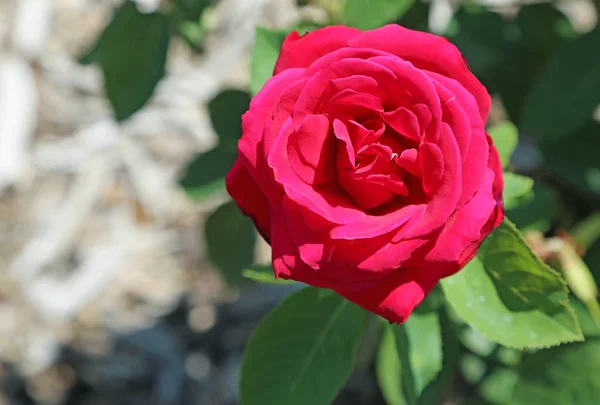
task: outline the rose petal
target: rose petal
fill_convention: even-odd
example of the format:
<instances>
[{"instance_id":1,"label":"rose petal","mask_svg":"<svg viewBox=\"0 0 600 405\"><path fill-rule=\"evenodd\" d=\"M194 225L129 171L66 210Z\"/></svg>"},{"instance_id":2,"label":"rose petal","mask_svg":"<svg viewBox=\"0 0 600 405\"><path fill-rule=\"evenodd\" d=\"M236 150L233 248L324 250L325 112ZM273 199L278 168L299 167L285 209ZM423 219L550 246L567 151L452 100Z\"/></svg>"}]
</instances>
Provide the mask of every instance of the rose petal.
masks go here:
<instances>
[{"instance_id":1,"label":"rose petal","mask_svg":"<svg viewBox=\"0 0 600 405\"><path fill-rule=\"evenodd\" d=\"M270 225L269 212L270 210L269 203L263 193L249 173L241 159L237 159L233 167L226 176L226 187L229 194L235 201L244 214L251 218L260 233L267 242L270 241Z\"/></svg>"},{"instance_id":2,"label":"rose petal","mask_svg":"<svg viewBox=\"0 0 600 405\"><path fill-rule=\"evenodd\" d=\"M330 64L324 70L320 71L309 77L308 81L298 99L294 109L293 117L296 125L298 125L306 115L319 112L327 100L327 95L326 91L332 80L339 78L357 75L362 75L371 77L378 81L383 88L393 88L398 85L394 73L382 65L366 60L354 58L348 58Z\"/></svg>"},{"instance_id":3,"label":"rose petal","mask_svg":"<svg viewBox=\"0 0 600 405\"><path fill-rule=\"evenodd\" d=\"M348 168L352 170L356 167L356 157L354 148L348 129L344 123L338 119L335 119L333 123L333 129L335 137L343 143L346 154L347 160L342 159L338 157L338 167L340 167L340 163L344 162L348 162L348 165L343 165L344 169Z\"/></svg>"},{"instance_id":4,"label":"rose petal","mask_svg":"<svg viewBox=\"0 0 600 405\"><path fill-rule=\"evenodd\" d=\"M471 134L467 151L461 150L463 165L462 192L461 197L458 203L458 207L462 206L472 198L483 180L487 166L489 145L488 146L484 129L484 125L479 115L476 102L474 98L461 84L454 80L441 75L429 72L434 81L439 83L449 90L456 97L456 101L468 116ZM453 129L456 136L458 129Z\"/></svg>"},{"instance_id":5,"label":"rose petal","mask_svg":"<svg viewBox=\"0 0 600 405\"><path fill-rule=\"evenodd\" d=\"M348 40L348 46L355 48L363 48L376 49L391 53L412 63L415 67L435 72L454 79L463 85L476 98L482 122L486 122L491 108L491 99L486 89L470 71L463 57L458 49L445 38L431 34L412 30L396 25L388 25L380 28L365 32Z\"/></svg>"},{"instance_id":6,"label":"rose petal","mask_svg":"<svg viewBox=\"0 0 600 405\"><path fill-rule=\"evenodd\" d=\"M368 310L378 314L393 323L401 323L406 321L416 306L422 302L425 297L433 288L437 284L439 277L434 268L425 270L421 268L402 268L396 270L371 287L360 290L352 290L336 289L337 293Z\"/></svg>"},{"instance_id":7,"label":"rose petal","mask_svg":"<svg viewBox=\"0 0 600 405\"><path fill-rule=\"evenodd\" d=\"M291 168L305 183L312 185L317 185L329 183L335 179L334 156L334 139L329 133L330 124L328 118L322 115L315 115L311 114L306 116L303 122L300 126L289 138L287 150Z\"/></svg>"},{"instance_id":8,"label":"rose petal","mask_svg":"<svg viewBox=\"0 0 600 405\"><path fill-rule=\"evenodd\" d=\"M394 92L397 99L396 103L399 107L423 104L427 109L431 115L431 119L428 125L420 129L425 130L425 134L428 138L430 142L437 142L437 138L439 134L442 112L439 98L432 81L423 71L415 68L412 64L401 59L390 56L379 56L368 59L389 69L396 75L397 81L395 86L399 91ZM424 119L430 118L428 114L417 107L414 109L421 114L425 114Z\"/></svg>"},{"instance_id":9,"label":"rose petal","mask_svg":"<svg viewBox=\"0 0 600 405\"><path fill-rule=\"evenodd\" d=\"M379 104L384 103L387 97L387 93L374 78L363 75L354 75L335 79L330 80L330 90L333 94L337 94L347 90L352 90L358 93L369 94L379 100Z\"/></svg>"},{"instance_id":10,"label":"rose petal","mask_svg":"<svg viewBox=\"0 0 600 405\"><path fill-rule=\"evenodd\" d=\"M422 103L413 104L410 108L411 112L417 117L419 123L420 133L421 138L424 137L427 132L429 132L429 125L433 118L432 114L427 105Z\"/></svg>"},{"instance_id":11,"label":"rose petal","mask_svg":"<svg viewBox=\"0 0 600 405\"><path fill-rule=\"evenodd\" d=\"M287 197L284 196L282 204L282 214L287 224L287 228L293 230L290 235L294 243L298 250L300 258L305 263L313 269L319 269L321 265L326 263L331 251L332 247L331 243L327 243L327 240L321 237L310 229L303 220L303 218L299 211L298 206Z\"/></svg>"},{"instance_id":12,"label":"rose petal","mask_svg":"<svg viewBox=\"0 0 600 405\"><path fill-rule=\"evenodd\" d=\"M412 112L406 108L400 107L393 111L383 113L382 116L385 122L393 128L399 134L419 144L422 139L419 122L417 116Z\"/></svg>"},{"instance_id":13,"label":"rose petal","mask_svg":"<svg viewBox=\"0 0 600 405\"><path fill-rule=\"evenodd\" d=\"M307 67L306 76L312 76L325 69L334 63L346 59L361 59L365 60L375 56L383 56L388 55L387 53L373 49L342 48L341 48L337 50L325 55L314 61L311 65ZM347 74L340 77L348 77L354 74Z\"/></svg>"},{"instance_id":14,"label":"rose petal","mask_svg":"<svg viewBox=\"0 0 600 405\"><path fill-rule=\"evenodd\" d=\"M288 35L284 41L273 73L277 74L286 69L300 67L306 68L317 59L347 45L348 40L363 32L358 29L342 26L329 26L306 34L302 36L297 32L293 32Z\"/></svg>"},{"instance_id":15,"label":"rose petal","mask_svg":"<svg viewBox=\"0 0 600 405\"><path fill-rule=\"evenodd\" d=\"M437 189L441 183L444 172L444 157L442 152L436 144L430 143L422 143L418 150L419 161L421 169L423 190L426 195L432 195Z\"/></svg>"},{"instance_id":16,"label":"rose petal","mask_svg":"<svg viewBox=\"0 0 600 405\"><path fill-rule=\"evenodd\" d=\"M502 193L503 189L503 176L502 165L500 159L499 154L495 146L493 145L491 137L486 133L486 138L489 146L488 165L489 168L492 169L495 174L494 183L493 182L494 197L499 205L503 207Z\"/></svg>"},{"instance_id":17,"label":"rose petal","mask_svg":"<svg viewBox=\"0 0 600 405\"><path fill-rule=\"evenodd\" d=\"M383 204L390 200L394 195L392 191L382 185L373 182L369 182L355 175L354 173L346 171L339 171L338 176L341 186L353 199L360 208L364 210L368 210Z\"/></svg>"},{"instance_id":18,"label":"rose petal","mask_svg":"<svg viewBox=\"0 0 600 405\"><path fill-rule=\"evenodd\" d=\"M379 216L368 216L361 221L357 221L344 225L337 226L331 230L330 235L331 239L344 239L349 240L371 238L379 236L395 230L411 219L412 216L416 215L423 210L423 206L413 205L409 205L387 214Z\"/></svg>"},{"instance_id":19,"label":"rose petal","mask_svg":"<svg viewBox=\"0 0 600 405\"><path fill-rule=\"evenodd\" d=\"M443 119L450 127L454 135L458 145L463 164L467 158L467 153L471 139L472 129L472 124L470 118L461 105L462 97L459 101L459 96L449 90L438 81L434 79L433 82L442 103ZM479 116L476 117L479 121Z\"/></svg>"},{"instance_id":20,"label":"rose petal","mask_svg":"<svg viewBox=\"0 0 600 405\"><path fill-rule=\"evenodd\" d=\"M364 114L364 110L375 112L382 112L383 110L380 99L370 94L364 93L359 93L351 89L346 89L336 95L327 103L326 110L331 110L336 109L350 117L356 117Z\"/></svg>"},{"instance_id":21,"label":"rose petal","mask_svg":"<svg viewBox=\"0 0 600 405\"><path fill-rule=\"evenodd\" d=\"M407 239L419 238L429 234L443 225L454 211L461 193L461 180L462 172L460 162L460 156L456 142L447 124L443 123L439 141L437 145L442 152L444 161L443 176L441 183L436 192L431 196L422 219L406 236Z\"/></svg>"},{"instance_id":22,"label":"rose petal","mask_svg":"<svg viewBox=\"0 0 600 405\"><path fill-rule=\"evenodd\" d=\"M396 159L397 164L402 168L410 173L416 177L421 178L421 168L420 164L418 160L418 153L416 148L412 148L402 151L401 153Z\"/></svg>"},{"instance_id":23,"label":"rose petal","mask_svg":"<svg viewBox=\"0 0 600 405\"><path fill-rule=\"evenodd\" d=\"M380 119L370 119L361 124L354 120L349 120L348 125L349 133L355 150L362 149L364 146L372 144L381 138L385 132L386 126Z\"/></svg>"},{"instance_id":24,"label":"rose petal","mask_svg":"<svg viewBox=\"0 0 600 405\"><path fill-rule=\"evenodd\" d=\"M371 174L366 177L365 180L371 183L380 185L384 187L392 192L397 195L406 196L410 193L406 185L402 179L392 174Z\"/></svg>"},{"instance_id":25,"label":"rose petal","mask_svg":"<svg viewBox=\"0 0 600 405\"><path fill-rule=\"evenodd\" d=\"M265 144L273 141L274 135L265 136L266 131L265 127L274 128L281 125L278 121L273 123L273 112L281 102L282 93L299 79L304 71L303 69L289 69L279 75L272 77L252 100L249 111L242 116L242 126L243 134L238 143L238 151L239 159L244 159L248 171L267 198L273 204L277 204L282 192L281 188L273 181L272 172L268 166L265 158L270 146Z\"/></svg>"},{"instance_id":26,"label":"rose petal","mask_svg":"<svg viewBox=\"0 0 600 405\"><path fill-rule=\"evenodd\" d=\"M439 262L446 262L453 263L457 262L460 256L465 249L473 243L481 238L481 233L482 228L488 221L497 204L493 196L492 186L495 175L491 169L487 169L483 183L473 198L459 210L452 214L437 240L434 247L427 255L425 260L433 266Z\"/></svg>"},{"instance_id":27,"label":"rose petal","mask_svg":"<svg viewBox=\"0 0 600 405\"><path fill-rule=\"evenodd\" d=\"M279 135L275 141L267 159L269 165L273 171L275 180L284 187L286 195L294 201L330 221L337 224L351 223L364 217L366 214L357 208L342 194L338 190L325 188L316 189L305 183L297 176L291 168L289 160L287 156L287 146L289 137L293 129L293 120L290 118L282 128Z\"/></svg>"}]
</instances>

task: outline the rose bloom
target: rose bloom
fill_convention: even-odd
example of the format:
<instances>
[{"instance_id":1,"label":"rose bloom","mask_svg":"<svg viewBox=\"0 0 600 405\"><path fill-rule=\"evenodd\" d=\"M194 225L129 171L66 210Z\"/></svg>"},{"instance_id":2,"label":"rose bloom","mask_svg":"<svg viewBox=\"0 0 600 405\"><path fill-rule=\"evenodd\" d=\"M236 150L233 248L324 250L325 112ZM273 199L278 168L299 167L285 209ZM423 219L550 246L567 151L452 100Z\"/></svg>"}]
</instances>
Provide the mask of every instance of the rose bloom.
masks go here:
<instances>
[{"instance_id":1,"label":"rose bloom","mask_svg":"<svg viewBox=\"0 0 600 405\"><path fill-rule=\"evenodd\" d=\"M474 256L481 242L503 219L502 170L498 154L484 128L491 105L490 95L469 69L458 49L442 37L391 25L368 31L341 26L326 27L302 36L294 31L285 38L273 75L252 101L248 112L243 115L243 137L239 140L237 161L227 177L227 189L242 211L252 218L261 235L271 244L274 276L299 281L318 287L332 289L347 299L395 323L403 323L441 278L454 274Z\"/></svg>"}]
</instances>

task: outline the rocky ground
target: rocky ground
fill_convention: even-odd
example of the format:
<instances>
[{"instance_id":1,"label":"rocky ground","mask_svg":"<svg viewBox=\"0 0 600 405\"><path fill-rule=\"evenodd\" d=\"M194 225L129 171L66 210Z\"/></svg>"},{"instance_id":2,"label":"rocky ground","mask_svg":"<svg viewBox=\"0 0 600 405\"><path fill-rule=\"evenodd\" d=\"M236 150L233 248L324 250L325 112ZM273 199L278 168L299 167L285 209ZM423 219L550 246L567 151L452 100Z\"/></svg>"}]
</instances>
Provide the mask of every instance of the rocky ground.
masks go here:
<instances>
[{"instance_id":1,"label":"rocky ground","mask_svg":"<svg viewBox=\"0 0 600 405\"><path fill-rule=\"evenodd\" d=\"M168 61L168 73L148 106L124 124L117 125L102 94L102 79L97 67L78 65L77 58L94 42L120 0L0 0L0 364L1 404L235 404L240 356L245 339L259 318L286 292L280 288L232 293L204 260L200 228L206 212L222 201L220 197L202 204L190 202L176 184L182 168L194 154L210 149L216 141L204 106L223 87L244 86L248 79L247 62L255 25L285 26L299 18L294 0L222 0L215 8L204 55L193 54L183 42L174 41ZM152 7L154 1L140 0L141 6Z\"/></svg>"}]
</instances>

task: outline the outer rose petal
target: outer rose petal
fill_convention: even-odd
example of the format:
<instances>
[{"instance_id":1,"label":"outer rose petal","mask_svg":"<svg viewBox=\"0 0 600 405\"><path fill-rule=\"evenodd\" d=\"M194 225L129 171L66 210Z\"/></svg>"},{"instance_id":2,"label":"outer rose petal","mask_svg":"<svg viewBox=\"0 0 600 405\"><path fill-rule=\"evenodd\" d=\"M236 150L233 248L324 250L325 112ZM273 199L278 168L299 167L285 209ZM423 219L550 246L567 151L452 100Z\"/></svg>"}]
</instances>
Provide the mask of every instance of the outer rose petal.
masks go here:
<instances>
[{"instance_id":1,"label":"outer rose petal","mask_svg":"<svg viewBox=\"0 0 600 405\"><path fill-rule=\"evenodd\" d=\"M368 48L382 50L396 55L412 63L418 68L433 71L452 78L458 81L474 96L477 101L482 120L487 121L491 106L491 99L486 89L470 71L463 57L458 49L444 38L431 34L412 30L396 25L388 25L377 29L365 32L349 41L349 46L357 48Z\"/></svg>"},{"instance_id":2,"label":"outer rose petal","mask_svg":"<svg viewBox=\"0 0 600 405\"><path fill-rule=\"evenodd\" d=\"M426 262L432 267L437 263L456 263L465 249L481 239L481 231L487 223L494 210L496 209L497 203L493 198L492 187L495 175L491 169L487 169L486 175L480 188L473 198L460 209L453 213L436 242L435 247L426 255Z\"/></svg>"},{"instance_id":3,"label":"outer rose petal","mask_svg":"<svg viewBox=\"0 0 600 405\"><path fill-rule=\"evenodd\" d=\"M268 167L266 160L266 153L271 147L273 141L267 129L276 125L273 116L274 110L282 101L282 96L286 90L298 81L304 71L303 69L290 69L269 79L259 93L252 99L249 110L242 117L242 137L238 143L238 160L243 159L249 174L273 206L280 197L281 191L279 186L273 181L271 171Z\"/></svg>"},{"instance_id":4,"label":"outer rose petal","mask_svg":"<svg viewBox=\"0 0 600 405\"><path fill-rule=\"evenodd\" d=\"M266 241L270 242L270 233L269 204L261 190L248 172L242 161L238 158L229 172L226 177L226 187L228 192L238 205L244 214L250 217L253 221L258 230Z\"/></svg>"},{"instance_id":5,"label":"outer rose petal","mask_svg":"<svg viewBox=\"0 0 600 405\"><path fill-rule=\"evenodd\" d=\"M362 290L351 290L335 289L337 293L368 310L380 315L389 321L398 324L406 321L416 306L421 303L437 283L440 277L434 269L412 268L400 268L383 278L376 284Z\"/></svg>"},{"instance_id":6,"label":"outer rose petal","mask_svg":"<svg viewBox=\"0 0 600 405\"><path fill-rule=\"evenodd\" d=\"M301 36L298 32L293 32L289 34L283 42L279 57L275 66L274 75L286 69L297 67L301 67L306 68L313 62L319 58L336 50L347 46L348 40L362 33L359 29L342 26L329 26Z\"/></svg>"}]
</instances>

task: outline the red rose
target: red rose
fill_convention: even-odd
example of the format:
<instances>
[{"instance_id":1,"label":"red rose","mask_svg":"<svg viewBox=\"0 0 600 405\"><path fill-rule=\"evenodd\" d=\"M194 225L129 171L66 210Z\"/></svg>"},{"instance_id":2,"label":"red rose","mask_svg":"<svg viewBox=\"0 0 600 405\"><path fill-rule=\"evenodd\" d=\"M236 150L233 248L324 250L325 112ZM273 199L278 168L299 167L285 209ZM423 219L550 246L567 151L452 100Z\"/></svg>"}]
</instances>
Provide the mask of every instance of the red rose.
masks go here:
<instances>
[{"instance_id":1,"label":"red rose","mask_svg":"<svg viewBox=\"0 0 600 405\"><path fill-rule=\"evenodd\" d=\"M442 37L390 25L368 32L341 26L324 28L300 37L295 31L285 39L273 76L255 97L243 119L243 134L238 147L239 156L227 179L227 189L244 213L252 218L261 234L271 245L275 276L300 281L314 286L334 289L337 293L392 322L402 323L442 277L456 273L474 256L481 242L503 218L502 190L503 180L498 153L484 129L492 101L483 85L472 75L458 49Z\"/></svg>"}]
</instances>

